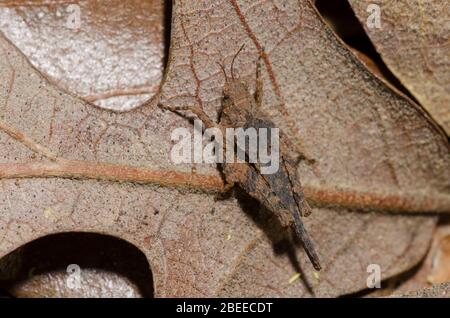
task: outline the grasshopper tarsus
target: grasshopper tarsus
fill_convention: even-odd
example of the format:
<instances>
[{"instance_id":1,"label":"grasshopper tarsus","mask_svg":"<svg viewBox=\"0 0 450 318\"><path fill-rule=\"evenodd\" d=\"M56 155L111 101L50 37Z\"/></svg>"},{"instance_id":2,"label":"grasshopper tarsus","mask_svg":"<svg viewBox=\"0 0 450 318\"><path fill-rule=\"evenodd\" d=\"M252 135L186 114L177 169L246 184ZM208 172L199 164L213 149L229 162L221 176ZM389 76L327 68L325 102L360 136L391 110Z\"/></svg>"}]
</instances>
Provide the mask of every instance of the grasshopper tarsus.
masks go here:
<instances>
[{"instance_id":1,"label":"grasshopper tarsus","mask_svg":"<svg viewBox=\"0 0 450 318\"><path fill-rule=\"evenodd\" d=\"M235 188L235 184L233 183L226 183L223 190L216 194L214 198L215 201L219 201L224 200L230 198L233 194Z\"/></svg>"}]
</instances>

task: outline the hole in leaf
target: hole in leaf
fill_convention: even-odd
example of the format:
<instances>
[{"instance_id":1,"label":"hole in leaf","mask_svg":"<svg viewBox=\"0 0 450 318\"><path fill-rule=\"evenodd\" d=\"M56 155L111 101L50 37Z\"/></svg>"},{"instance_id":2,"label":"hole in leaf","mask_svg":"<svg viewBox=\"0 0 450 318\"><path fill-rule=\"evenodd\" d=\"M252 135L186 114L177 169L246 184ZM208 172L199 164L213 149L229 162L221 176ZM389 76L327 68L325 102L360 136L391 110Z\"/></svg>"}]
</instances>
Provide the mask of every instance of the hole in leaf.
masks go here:
<instances>
[{"instance_id":1,"label":"hole in leaf","mask_svg":"<svg viewBox=\"0 0 450 318\"><path fill-rule=\"evenodd\" d=\"M64 233L46 236L33 241L17 249L0 260L0 296L27 297L153 297L153 281L151 269L145 255L133 245L123 240L109 236L91 233Z\"/></svg>"}]
</instances>

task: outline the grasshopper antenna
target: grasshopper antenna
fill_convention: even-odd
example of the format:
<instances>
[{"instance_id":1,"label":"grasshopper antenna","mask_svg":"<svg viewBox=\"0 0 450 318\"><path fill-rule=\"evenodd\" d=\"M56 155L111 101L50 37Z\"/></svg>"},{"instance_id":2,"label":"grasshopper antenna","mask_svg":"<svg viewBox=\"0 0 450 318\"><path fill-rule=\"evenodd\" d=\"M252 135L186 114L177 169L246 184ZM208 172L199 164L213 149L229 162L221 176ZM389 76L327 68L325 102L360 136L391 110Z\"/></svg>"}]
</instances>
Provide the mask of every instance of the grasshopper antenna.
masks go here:
<instances>
[{"instance_id":1,"label":"grasshopper antenna","mask_svg":"<svg viewBox=\"0 0 450 318\"><path fill-rule=\"evenodd\" d=\"M226 73L225 69L222 63L218 62L217 63L221 69L225 77L225 81L228 82L228 77Z\"/></svg>"},{"instance_id":2,"label":"grasshopper antenna","mask_svg":"<svg viewBox=\"0 0 450 318\"><path fill-rule=\"evenodd\" d=\"M233 81L235 79L234 72L234 64L235 60L239 54L243 49L245 47L245 43L244 43L237 52L234 56L231 63L231 73Z\"/></svg>"}]
</instances>

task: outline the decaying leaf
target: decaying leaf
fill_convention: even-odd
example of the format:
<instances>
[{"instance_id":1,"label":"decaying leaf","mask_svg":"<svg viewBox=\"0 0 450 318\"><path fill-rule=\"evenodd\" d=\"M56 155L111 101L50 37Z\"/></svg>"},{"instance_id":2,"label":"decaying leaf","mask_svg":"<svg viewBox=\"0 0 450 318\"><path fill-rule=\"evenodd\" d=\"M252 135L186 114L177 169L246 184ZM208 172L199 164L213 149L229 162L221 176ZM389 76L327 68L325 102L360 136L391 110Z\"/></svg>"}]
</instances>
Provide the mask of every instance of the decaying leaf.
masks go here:
<instances>
[{"instance_id":1,"label":"decaying leaf","mask_svg":"<svg viewBox=\"0 0 450 318\"><path fill-rule=\"evenodd\" d=\"M414 298L449 298L450 296L450 283L444 283L442 284L437 284L430 288L426 288L419 290L406 293L402 295L393 295L392 297Z\"/></svg>"},{"instance_id":2,"label":"decaying leaf","mask_svg":"<svg viewBox=\"0 0 450 318\"><path fill-rule=\"evenodd\" d=\"M431 271L427 277L427 281L432 284L436 284L448 282L450 281L450 224L449 223L440 226L434 236L434 242L431 257Z\"/></svg>"},{"instance_id":3,"label":"decaying leaf","mask_svg":"<svg viewBox=\"0 0 450 318\"><path fill-rule=\"evenodd\" d=\"M397 276L384 281L380 289L369 291L365 291L361 294L367 297L383 297L391 295L400 295L430 287L434 285L442 284L450 281L449 252L449 243L450 226L448 217L444 215L440 220L433 234L432 242L426 256L421 262L411 269Z\"/></svg>"},{"instance_id":4,"label":"decaying leaf","mask_svg":"<svg viewBox=\"0 0 450 318\"><path fill-rule=\"evenodd\" d=\"M388 67L404 85L430 113L437 122L450 134L450 62L449 58L450 52L450 44L449 40L450 28L448 21L450 17L450 10L446 1L424 1L420 0L410 1L405 0L395 1L381 0L377 1L367 0L363 1L357 0L350 0L349 2L377 50ZM368 26L367 21L371 15L376 13L369 8L369 4L377 4L380 9L380 28Z\"/></svg>"},{"instance_id":5,"label":"decaying leaf","mask_svg":"<svg viewBox=\"0 0 450 318\"><path fill-rule=\"evenodd\" d=\"M0 254L4 255L26 243L48 234L72 231L92 232L117 236L135 245L146 255L153 273L156 296L337 296L366 288L368 264L379 264L386 279L416 265L427 250L436 220L432 212L450 212L450 159L447 139L420 107L389 89L369 72L324 24L309 0L260 2L231 0L227 1L174 1L170 55L160 95L152 102L127 112L119 113L98 108L59 90L34 69L20 52L2 36L0 40ZM315 210L305 222L316 243L323 269L320 275L314 272L301 247L287 240L275 219L254 202L244 198L234 197L224 201L215 201L212 192L222 190L223 182L214 165L173 165L169 158L171 130L178 127L191 128L191 124L175 115L161 112L155 104L199 106L214 118L219 108L224 80L217 61L229 65L234 54L244 42L247 50L236 62L236 73L253 88L255 61L260 54L263 58L264 97L263 110L300 150L316 161L315 170L305 164L298 167L307 198ZM290 284L290 279L298 272L301 278Z\"/></svg>"},{"instance_id":6,"label":"decaying leaf","mask_svg":"<svg viewBox=\"0 0 450 318\"><path fill-rule=\"evenodd\" d=\"M165 53L165 38L164 22L166 12L163 0L133 0L124 2L119 0L63 1L41 0L34 1L24 0L9 0L0 2L0 31L24 53L33 65L53 82L66 91L78 94L86 100L102 107L118 110L125 110L135 108L152 97L158 92L163 73L163 57Z\"/></svg>"}]
</instances>

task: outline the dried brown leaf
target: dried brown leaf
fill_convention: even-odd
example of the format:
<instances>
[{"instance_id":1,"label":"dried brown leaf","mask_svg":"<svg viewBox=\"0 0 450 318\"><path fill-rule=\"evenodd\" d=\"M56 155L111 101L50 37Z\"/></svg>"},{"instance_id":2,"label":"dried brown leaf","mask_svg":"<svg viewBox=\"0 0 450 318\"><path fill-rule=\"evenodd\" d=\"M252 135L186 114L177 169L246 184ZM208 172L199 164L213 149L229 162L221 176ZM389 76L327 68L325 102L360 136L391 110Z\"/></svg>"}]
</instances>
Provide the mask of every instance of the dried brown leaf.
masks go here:
<instances>
[{"instance_id":1,"label":"dried brown leaf","mask_svg":"<svg viewBox=\"0 0 450 318\"><path fill-rule=\"evenodd\" d=\"M164 32L165 7L163 0L133 0L124 2L120 0L63 1L45 0L9 0L0 2L0 31L24 53L33 65L60 87L81 96L86 100L102 107L118 110L126 110L134 108L151 98L158 92L163 73L163 57L165 53ZM79 16L75 9L75 4L79 10Z\"/></svg>"},{"instance_id":2,"label":"dried brown leaf","mask_svg":"<svg viewBox=\"0 0 450 318\"><path fill-rule=\"evenodd\" d=\"M430 288L426 288L415 291L413 291L400 295L394 295L390 297L412 298L450 298L450 283L444 283L442 284L437 284Z\"/></svg>"},{"instance_id":3,"label":"dried brown leaf","mask_svg":"<svg viewBox=\"0 0 450 318\"><path fill-rule=\"evenodd\" d=\"M153 269L156 296L258 296L337 296L366 288L367 265L380 264L384 279L400 273L416 264L426 252L436 220L434 216L375 213L371 211L448 212L450 208L449 188L450 160L447 139L417 105L393 92L370 73L324 24L309 1L296 2L175 1L170 54L160 99L166 105L198 105L214 116L220 106L224 78L216 62L223 61L228 67L232 57L244 42L247 46L236 62L236 73L253 86L256 58L262 54L264 65L264 110L304 153L317 160L316 170L303 164L299 168L306 195L314 205L314 212L305 222L316 243L324 269L318 276L312 269L301 247L287 243L277 222L255 204L235 198L216 202L210 193L194 189L221 190L221 178L213 166L197 165L193 175L191 166L175 166L169 161L170 133L174 127L191 127L190 123L170 113L163 113L151 103L125 113L117 113L97 108L58 90L33 69L23 55L4 39L0 38L0 120L1 231L0 254L5 254L30 241L48 234L70 231L87 231L117 236L132 243L144 252ZM302 277L293 284L288 281L299 271ZM54 211L50 219L45 211L50 208ZM175 188L166 186L190 186L191 189Z\"/></svg>"},{"instance_id":4,"label":"dried brown leaf","mask_svg":"<svg viewBox=\"0 0 450 318\"><path fill-rule=\"evenodd\" d=\"M450 10L448 2L442 1L402 0L398 1L382 0L378 1L366 0L350 0L349 2L377 50L388 67L411 93L430 113L437 122L450 134L450 43L449 37L450 31L448 21L450 17ZM381 9L381 28L369 28L366 23L371 12L366 10L370 4L378 4Z\"/></svg>"}]
</instances>

